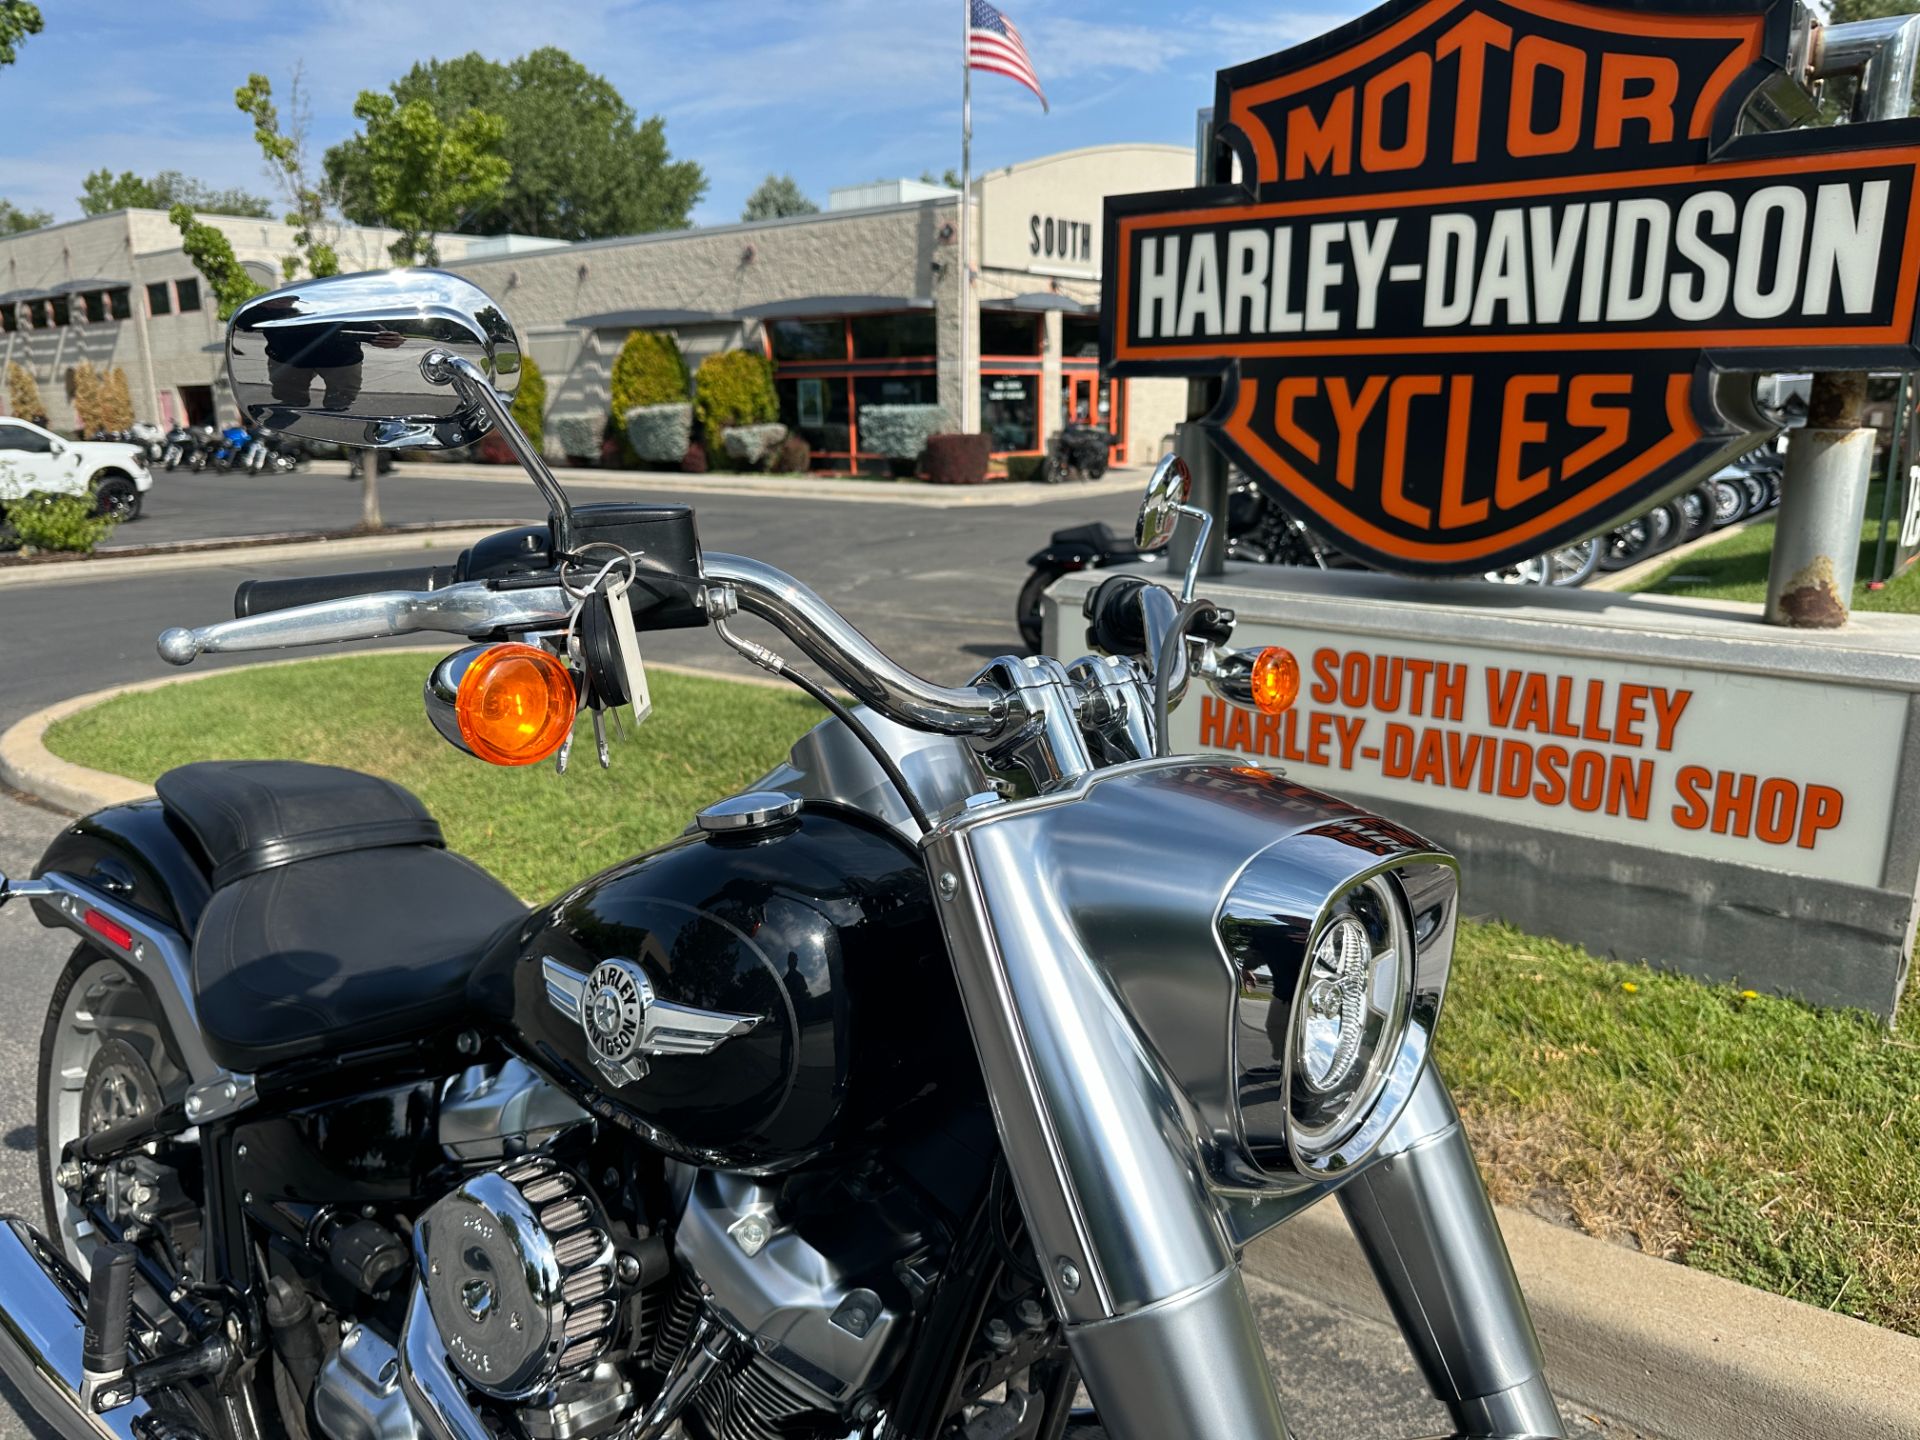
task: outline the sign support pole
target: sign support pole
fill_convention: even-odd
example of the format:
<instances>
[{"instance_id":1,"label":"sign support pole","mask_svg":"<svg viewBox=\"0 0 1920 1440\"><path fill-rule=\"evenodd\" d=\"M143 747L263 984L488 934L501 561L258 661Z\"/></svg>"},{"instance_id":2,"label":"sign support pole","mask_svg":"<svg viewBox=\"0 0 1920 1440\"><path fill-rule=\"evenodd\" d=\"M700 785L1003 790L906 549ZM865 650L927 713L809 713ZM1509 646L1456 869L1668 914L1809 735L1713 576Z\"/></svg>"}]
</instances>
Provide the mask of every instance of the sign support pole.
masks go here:
<instances>
[{"instance_id":1,"label":"sign support pole","mask_svg":"<svg viewBox=\"0 0 1920 1440\"><path fill-rule=\"evenodd\" d=\"M1188 421L1176 426L1173 449L1187 462L1194 481L1191 502L1214 517L1198 573L1203 577L1224 576L1228 539L1229 480L1226 457L1200 421L1212 410L1220 395L1220 380L1211 378L1188 381ZM1207 106L1196 113L1195 184L1203 187L1214 182L1215 123L1213 109ZM1191 553L1193 535L1184 529L1168 550L1168 573L1183 576Z\"/></svg>"},{"instance_id":2,"label":"sign support pole","mask_svg":"<svg viewBox=\"0 0 1920 1440\"><path fill-rule=\"evenodd\" d=\"M1885 562L1888 549L1888 529L1893 511L1896 480L1904 503L1909 478L1907 453L1910 448L1910 410L1914 399L1912 387L1913 376L1909 373L1901 376L1884 480L1879 533L1876 543L1870 588L1880 589L1889 577Z\"/></svg>"},{"instance_id":3,"label":"sign support pole","mask_svg":"<svg viewBox=\"0 0 1920 1440\"><path fill-rule=\"evenodd\" d=\"M971 22L970 0L961 0L962 27L963 102L961 191L959 203L958 243L960 254L959 292L959 345L960 433L971 434L977 429L974 418L978 381L971 360L970 338L973 326L970 156L971 118L971 67L969 54Z\"/></svg>"}]
</instances>

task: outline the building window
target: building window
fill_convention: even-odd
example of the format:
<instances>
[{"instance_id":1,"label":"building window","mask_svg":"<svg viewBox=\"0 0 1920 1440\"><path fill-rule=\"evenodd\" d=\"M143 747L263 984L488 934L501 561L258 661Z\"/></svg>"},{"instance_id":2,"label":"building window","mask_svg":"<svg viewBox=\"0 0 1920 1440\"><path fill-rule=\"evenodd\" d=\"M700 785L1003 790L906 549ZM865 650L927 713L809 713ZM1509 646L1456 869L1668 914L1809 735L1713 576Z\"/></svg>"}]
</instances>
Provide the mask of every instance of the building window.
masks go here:
<instances>
[{"instance_id":1,"label":"building window","mask_svg":"<svg viewBox=\"0 0 1920 1440\"><path fill-rule=\"evenodd\" d=\"M146 290L149 314L156 317L172 314L170 289L167 282L154 282L147 285Z\"/></svg>"},{"instance_id":2,"label":"building window","mask_svg":"<svg viewBox=\"0 0 1920 1440\"><path fill-rule=\"evenodd\" d=\"M1039 375L985 374L980 377L980 407L982 431L989 436L991 450L996 453L1036 451L1039 447Z\"/></svg>"},{"instance_id":3,"label":"building window","mask_svg":"<svg viewBox=\"0 0 1920 1440\"><path fill-rule=\"evenodd\" d=\"M49 325L45 300L36 300L27 301L27 315L33 329L37 330L45 328Z\"/></svg>"},{"instance_id":4,"label":"building window","mask_svg":"<svg viewBox=\"0 0 1920 1440\"><path fill-rule=\"evenodd\" d=\"M843 375L802 375L775 380L780 403L780 418L790 431L804 439L815 452L843 455L851 453L851 424L849 410L849 379Z\"/></svg>"},{"instance_id":5,"label":"building window","mask_svg":"<svg viewBox=\"0 0 1920 1440\"><path fill-rule=\"evenodd\" d=\"M189 278L177 281L175 285L179 312L185 313L198 311L201 307L199 284L197 279Z\"/></svg>"},{"instance_id":6,"label":"building window","mask_svg":"<svg viewBox=\"0 0 1920 1440\"><path fill-rule=\"evenodd\" d=\"M843 360L847 355L844 322L837 320L776 320L767 327L772 358L776 361L800 361Z\"/></svg>"},{"instance_id":7,"label":"building window","mask_svg":"<svg viewBox=\"0 0 1920 1440\"><path fill-rule=\"evenodd\" d=\"M1099 321L1097 316L1062 315L1062 358L1074 358L1099 359Z\"/></svg>"},{"instance_id":8,"label":"building window","mask_svg":"<svg viewBox=\"0 0 1920 1440\"><path fill-rule=\"evenodd\" d=\"M86 320L91 323L103 323L107 317L107 298L105 292L90 292L83 295L82 298Z\"/></svg>"},{"instance_id":9,"label":"building window","mask_svg":"<svg viewBox=\"0 0 1920 1440\"><path fill-rule=\"evenodd\" d=\"M0 331L7 333L15 333L18 329L18 314L16 304L12 303L0 304Z\"/></svg>"},{"instance_id":10,"label":"building window","mask_svg":"<svg viewBox=\"0 0 1920 1440\"><path fill-rule=\"evenodd\" d=\"M53 325L60 327L68 326L71 322L70 302L68 296L53 296L48 303Z\"/></svg>"},{"instance_id":11,"label":"building window","mask_svg":"<svg viewBox=\"0 0 1920 1440\"><path fill-rule=\"evenodd\" d=\"M119 288L109 292L109 308L112 319L122 321L129 319L131 314L130 299L130 291L125 288Z\"/></svg>"},{"instance_id":12,"label":"building window","mask_svg":"<svg viewBox=\"0 0 1920 1440\"><path fill-rule=\"evenodd\" d=\"M937 350L934 316L930 310L852 316L850 322L853 356L857 359L915 358L935 356Z\"/></svg>"},{"instance_id":13,"label":"building window","mask_svg":"<svg viewBox=\"0 0 1920 1440\"><path fill-rule=\"evenodd\" d=\"M980 355L985 356L1031 357L1041 353L1042 317L1036 314L1011 312L986 309L980 312Z\"/></svg>"}]
</instances>

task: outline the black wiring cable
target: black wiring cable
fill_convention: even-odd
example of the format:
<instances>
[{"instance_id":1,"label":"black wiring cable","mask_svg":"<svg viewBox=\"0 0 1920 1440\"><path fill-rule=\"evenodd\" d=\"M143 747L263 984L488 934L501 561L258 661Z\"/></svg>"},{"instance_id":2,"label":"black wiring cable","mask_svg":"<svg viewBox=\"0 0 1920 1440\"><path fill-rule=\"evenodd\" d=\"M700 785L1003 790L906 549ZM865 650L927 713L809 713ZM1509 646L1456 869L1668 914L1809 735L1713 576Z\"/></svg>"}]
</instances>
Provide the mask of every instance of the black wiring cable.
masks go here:
<instances>
[{"instance_id":1,"label":"black wiring cable","mask_svg":"<svg viewBox=\"0 0 1920 1440\"><path fill-rule=\"evenodd\" d=\"M841 721L868 750L899 794L911 815L923 834L931 833L933 825L896 763L872 734L847 707L822 686L782 661L779 674L799 687Z\"/></svg>"},{"instance_id":2,"label":"black wiring cable","mask_svg":"<svg viewBox=\"0 0 1920 1440\"><path fill-rule=\"evenodd\" d=\"M989 1203L991 1236L1004 1262L1015 1274L1033 1284L1044 1284L1044 1278L1031 1257L1022 1254L1014 1236L1010 1236L1005 1225L1007 1210L1007 1186L1010 1175L1004 1156L996 1158L991 1178Z\"/></svg>"},{"instance_id":3,"label":"black wiring cable","mask_svg":"<svg viewBox=\"0 0 1920 1440\"><path fill-rule=\"evenodd\" d=\"M1171 674L1178 647L1184 643L1188 627L1197 614L1211 607L1207 601L1196 599L1187 602L1180 610L1162 641L1155 659L1154 672L1154 743L1156 759L1170 756L1170 741L1168 733Z\"/></svg>"}]
</instances>

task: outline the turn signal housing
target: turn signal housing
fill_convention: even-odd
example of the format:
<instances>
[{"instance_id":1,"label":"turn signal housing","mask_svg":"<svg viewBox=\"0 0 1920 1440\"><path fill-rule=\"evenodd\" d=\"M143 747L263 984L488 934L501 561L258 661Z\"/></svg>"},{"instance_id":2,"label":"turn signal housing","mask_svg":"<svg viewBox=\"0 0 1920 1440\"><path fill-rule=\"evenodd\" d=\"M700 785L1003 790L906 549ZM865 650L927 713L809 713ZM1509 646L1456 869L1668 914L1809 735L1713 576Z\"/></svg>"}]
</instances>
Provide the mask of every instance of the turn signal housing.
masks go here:
<instances>
[{"instance_id":1,"label":"turn signal housing","mask_svg":"<svg viewBox=\"0 0 1920 1440\"><path fill-rule=\"evenodd\" d=\"M429 717L443 736L460 748L494 765L511 766L533 765L555 753L570 733L578 708L577 691L565 663L549 651L533 645L509 642L469 647L441 660L428 679L425 696Z\"/></svg>"},{"instance_id":2,"label":"turn signal housing","mask_svg":"<svg viewBox=\"0 0 1920 1440\"><path fill-rule=\"evenodd\" d=\"M1298 662L1290 651L1282 647L1267 646L1254 659L1249 675L1250 695L1254 707L1264 714L1275 715L1285 712L1294 704L1300 691L1301 677Z\"/></svg>"}]
</instances>

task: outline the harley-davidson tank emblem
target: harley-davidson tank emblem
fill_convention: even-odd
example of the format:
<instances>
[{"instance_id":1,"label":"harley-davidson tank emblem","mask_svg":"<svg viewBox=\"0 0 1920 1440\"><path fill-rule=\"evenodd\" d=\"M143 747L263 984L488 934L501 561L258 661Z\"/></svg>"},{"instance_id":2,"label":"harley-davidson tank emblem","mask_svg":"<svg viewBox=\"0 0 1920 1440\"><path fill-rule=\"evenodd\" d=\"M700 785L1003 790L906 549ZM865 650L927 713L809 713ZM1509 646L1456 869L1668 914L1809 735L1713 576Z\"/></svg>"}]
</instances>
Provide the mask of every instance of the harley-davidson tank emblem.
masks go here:
<instances>
[{"instance_id":1,"label":"harley-davidson tank emblem","mask_svg":"<svg viewBox=\"0 0 1920 1440\"><path fill-rule=\"evenodd\" d=\"M579 1023L596 1067L616 1086L636 1082L648 1073L648 1057L664 1055L705 1055L729 1038L752 1031L765 1017L687 1007L659 999L641 967L624 959L603 960L585 979L553 957L543 957L542 968L550 1004Z\"/></svg>"},{"instance_id":2,"label":"harley-davidson tank emblem","mask_svg":"<svg viewBox=\"0 0 1920 1440\"><path fill-rule=\"evenodd\" d=\"M1599 531L1687 484L1774 427L1751 403L1751 372L1915 367L1916 284L1920 279L1920 122L1906 120L1801 129L1778 128L1812 113L1801 84L1807 38L1794 0L1719 0L1613 8L1562 0L1398 0L1319 40L1219 75L1215 114L1237 161L1239 182L1107 200L1102 352L1113 375L1226 375L1212 425L1228 452L1296 514L1360 557L1404 573L1471 573L1513 562Z\"/></svg>"}]
</instances>

